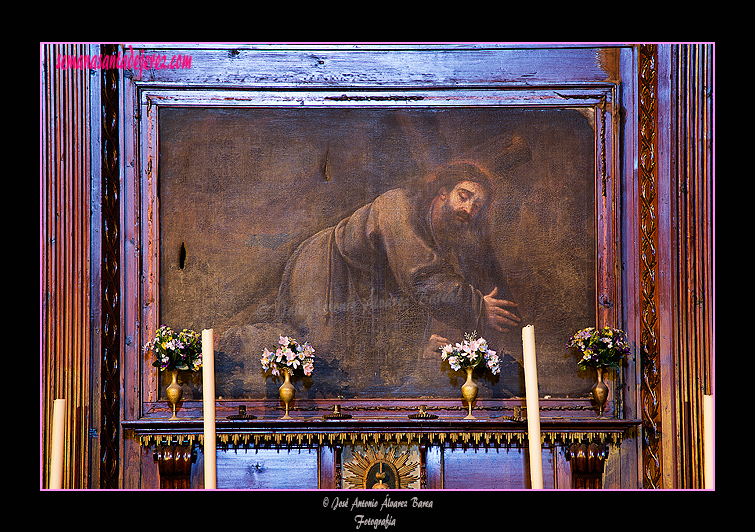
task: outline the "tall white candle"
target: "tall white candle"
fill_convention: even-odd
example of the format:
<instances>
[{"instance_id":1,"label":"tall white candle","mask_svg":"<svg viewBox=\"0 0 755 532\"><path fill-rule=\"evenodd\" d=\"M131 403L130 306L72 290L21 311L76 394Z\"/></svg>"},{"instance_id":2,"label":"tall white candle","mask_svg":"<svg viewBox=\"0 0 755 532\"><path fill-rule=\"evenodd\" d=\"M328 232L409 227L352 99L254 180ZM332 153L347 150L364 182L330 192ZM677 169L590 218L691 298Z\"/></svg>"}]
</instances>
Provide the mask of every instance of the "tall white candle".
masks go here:
<instances>
[{"instance_id":1,"label":"tall white candle","mask_svg":"<svg viewBox=\"0 0 755 532\"><path fill-rule=\"evenodd\" d=\"M714 404L712 395L704 395L703 400L703 423L704 439L703 443L704 463L704 489L714 489Z\"/></svg>"},{"instance_id":2,"label":"tall white candle","mask_svg":"<svg viewBox=\"0 0 755 532\"><path fill-rule=\"evenodd\" d=\"M522 330L526 395L526 413L528 428L531 485L533 489L543 489L542 457L541 452L541 439L537 374L534 329L534 325L526 325Z\"/></svg>"},{"instance_id":3,"label":"tall white candle","mask_svg":"<svg viewBox=\"0 0 755 532\"><path fill-rule=\"evenodd\" d=\"M51 462L49 484L49 489L62 489L63 485L64 442L65 440L65 399L55 399L53 402L52 427L52 445Z\"/></svg>"},{"instance_id":4,"label":"tall white candle","mask_svg":"<svg viewBox=\"0 0 755 532\"><path fill-rule=\"evenodd\" d=\"M217 484L216 465L216 438L215 415L215 386L214 363L214 337L212 329L204 329L202 333L203 391L204 451L204 489L215 489Z\"/></svg>"}]
</instances>

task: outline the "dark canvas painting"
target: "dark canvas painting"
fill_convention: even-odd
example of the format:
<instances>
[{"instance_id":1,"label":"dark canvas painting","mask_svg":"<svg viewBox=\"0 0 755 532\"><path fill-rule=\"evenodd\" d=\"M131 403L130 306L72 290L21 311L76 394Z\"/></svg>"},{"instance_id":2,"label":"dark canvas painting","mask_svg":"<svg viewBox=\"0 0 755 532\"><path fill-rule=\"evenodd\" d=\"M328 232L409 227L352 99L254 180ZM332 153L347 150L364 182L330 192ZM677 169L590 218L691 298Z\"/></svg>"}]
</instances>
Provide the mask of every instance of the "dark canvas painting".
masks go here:
<instances>
[{"instance_id":1,"label":"dark canvas painting","mask_svg":"<svg viewBox=\"0 0 755 532\"><path fill-rule=\"evenodd\" d=\"M521 325L535 325L540 393L557 397L584 397L594 380L577 372L575 357L564 348L571 333L595 323L595 134L591 109L524 109L500 107L398 108L393 106L348 108L161 108L159 134L160 322L175 328L214 329L216 341L216 387L218 398L277 398L280 382L264 375L259 359L265 346L273 351L281 335L312 343L316 354L314 375L295 382L298 398L457 398L464 376L441 361L439 347L474 332L484 337L502 359L500 375L478 373L479 398L524 396ZM501 301L510 318L496 326L485 314L485 296Z\"/></svg>"}]
</instances>

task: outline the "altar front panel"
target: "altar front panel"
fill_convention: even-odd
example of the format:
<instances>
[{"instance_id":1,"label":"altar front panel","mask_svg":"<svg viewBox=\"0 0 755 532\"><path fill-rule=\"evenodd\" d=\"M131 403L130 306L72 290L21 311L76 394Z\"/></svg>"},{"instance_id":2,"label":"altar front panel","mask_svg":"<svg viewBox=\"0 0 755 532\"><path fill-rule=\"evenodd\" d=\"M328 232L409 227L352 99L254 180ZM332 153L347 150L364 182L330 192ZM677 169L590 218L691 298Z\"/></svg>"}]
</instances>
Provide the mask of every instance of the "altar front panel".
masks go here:
<instances>
[{"instance_id":1,"label":"altar front panel","mask_svg":"<svg viewBox=\"0 0 755 532\"><path fill-rule=\"evenodd\" d=\"M520 448L499 448L472 450L447 448L443 449L443 489L527 489L531 488L529 461L529 449ZM554 448L545 446L542 450L543 484L544 489L551 489L555 487Z\"/></svg>"},{"instance_id":2,"label":"altar front panel","mask_svg":"<svg viewBox=\"0 0 755 532\"><path fill-rule=\"evenodd\" d=\"M318 489L318 450L310 448L298 449L268 449L220 451L216 453L217 467L217 489L282 489L286 490L307 489Z\"/></svg>"},{"instance_id":3,"label":"altar front panel","mask_svg":"<svg viewBox=\"0 0 755 532\"><path fill-rule=\"evenodd\" d=\"M410 472L402 474L409 481L397 487L392 482L389 489L512 490L531 489L528 448L457 448L438 446L426 450L427 454L437 454L443 458L437 463L420 463L419 451L415 448L408 463ZM320 457L333 455L333 449L311 448L279 449L238 449L217 451L217 489L243 490L247 489L300 490L334 489L325 485L324 473L330 464L321 464ZM388 447L379 444L371 446L351 446L341 456L339 472L336 477L340 482L335 489L374 489L376 482L373 474L364 476L373 479L368 485L362 484L362 473L369 473L367 466L352 467L359 462L352 457L359 454L362 463L370 463L369 457L381 452L399 456L406 451L406 446ZM563 450L549 444L542 449L543 476L543 489L569 489L572 477ZM192 469L190 488L199 489L203 487L202 461L201 456ZM428 480L428 475L436 475L437 481ZM378 465L376 461L372 467L377 470ZM426 470L435 467L435 472Z\"/></svg>"},{"instance_id":4,"label":"altar front panel","mask_svg":"<svg viewBox=\"0 0 755 532\"><path fill-rule=\"evenodd\" d=\"M315 448L293 449L248 449L217 451L217 489L261 489L310 490L319 489L319 449ZM510 489L519 490L531 488L528 449L518 448L467 449L444 447L430 449L442 455L441 475L443 489L461 490L478 489ZM341 457L340 484L336 489L372 489L376 483L374 479L367 487L359 483L363 480L362 471L367 475L369 467L354 468L360 462L352 458L357 455L369 465L369 457L379 453L394 453L396 457L408 451L405 445L393 449L382 446L357 446L347 446ZM553 445L542 449L544 489L556 488L558 450ZM419 453L415 446L408 461L410 472L403 474L410 480L398 488L391 482L391 489L421 489ZM200 464L195 468L196 482L201 481Z\"/></svg>"},{"instance_id":5,"label":"altar front panel","mask_svg":"<svg viewBox=\"0 0 755 532\"><path fill-rule=\"evenodd\" d=\"M533 486L527 424L521 421L448 419L420 422L380 419L326 421L310 419L220 421L216 451L218 489L315 489L340 490L388 488L402 490L431 489L529 489ZM544 420L540 450L544 489L568 489L576 486L620 488L622 484L621 464L622 446L631 446L638 422L605 419L600 422ZM125 424L146 449L155 448L154 465L170 478L164 485L204 488L204 442L195 422L171 423L155 420Z\"/></svg>"}]
</instances>

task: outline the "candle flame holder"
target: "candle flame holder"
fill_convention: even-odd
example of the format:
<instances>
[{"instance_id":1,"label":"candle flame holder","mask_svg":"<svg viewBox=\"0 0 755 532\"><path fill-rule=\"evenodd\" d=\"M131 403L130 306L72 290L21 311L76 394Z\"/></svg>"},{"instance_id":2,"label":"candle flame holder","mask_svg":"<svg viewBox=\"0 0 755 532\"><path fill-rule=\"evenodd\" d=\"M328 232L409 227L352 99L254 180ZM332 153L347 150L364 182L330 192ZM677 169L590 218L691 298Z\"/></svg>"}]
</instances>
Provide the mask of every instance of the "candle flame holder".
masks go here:
<instances>
[{"instance_id":1,"label":"candle flame holder","mask_svg":"<svg viewBox=\"0 0 755 532\"><path fill-rule=\"evenodd\" d=\"M352 417L351 414L346 413L341 411L341 405L337 404L334 407L333 413L324 415L323 418L326 419L348 419Z\"/></svg>"}]
</instances>

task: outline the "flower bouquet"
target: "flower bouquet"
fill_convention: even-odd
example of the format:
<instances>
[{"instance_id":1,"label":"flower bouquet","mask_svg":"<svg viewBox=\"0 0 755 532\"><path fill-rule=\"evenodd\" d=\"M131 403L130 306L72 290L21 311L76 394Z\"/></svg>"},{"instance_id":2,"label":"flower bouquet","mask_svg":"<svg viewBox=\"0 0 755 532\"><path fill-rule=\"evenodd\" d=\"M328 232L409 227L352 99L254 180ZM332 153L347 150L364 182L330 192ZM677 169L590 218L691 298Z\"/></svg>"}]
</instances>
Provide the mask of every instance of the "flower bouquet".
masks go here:
<instances>
[{"instance_id":1,"label":"flower bouquet","mask_svg":"<svg viewBox=\"0 0 755 532\"><path fill-rule=\"evenodd\" d=\"M630 353L631 348L623 331L609 327L598 328L588 327L577 332L570 338L567 344L567 348L576 348L582 355L578 365L580 369L596 368L597 374L597 381L591 391L592 396L598 407L599 414L602 415L609 392L607 385L603 381L603 374L606 368L610 368L616 370L620 369L621 360Z\"/></svg>"},{"instance_id":2,"label":"flower bouquet","mask_svg":"<svg viewBox=\"0 0 755 532\"><path fill-rule=\"evenodd\" d=\"M162 370L181 370L198 371L202 366L202 350L201 335L193 330L184 329L180 332L176 332L166 325L162 325L157 331L154 338L145 344L144 349L145 353L152 352L156 359L151 365Z\"/></svg>"},{"instance_id":3,"label":"flower bouquet","mask_svg":"<svg viewBox=\"0 0 755 532\"><path fill-rule=\"evenodd\" d=\"M630 351L630 347L627 341L625 333L621 330L608 327L597 329L593 327L588 327L577 332L569 340L567 347L576 348L581 352L582 356L578 364L581 370L591 367L598 368L611 368L616 370L620 368L621 361Z\"/></svg>"},{"instance_id":4,"label":"flower bouquet","mask_svg":"<svg viewBox=\"0 0 755 532\"><path fill-rule=\"evenodd\" d=\"M474 368L480 365L484 361L486 365L494 375L500 373L500 363L499 358L495 351L488 348L487 341L483 338L476 339L476 333L465 334L465 339L463 343L449 344L441 347L441 359L449 362L449 364L454 371L467 368Z\"/></svg>"},{"instance_id":5,"label":"flower bouquet","mask_svg":"<svg viewBox=\"0 0 755 532\"><path fill-rule=\"evenodd\" d=\"M296 340L283 336L279 336L279 345L274 353L264 348L260 362L265 371L277 376L283 373L284 377L284 382L279 389L279 395L285 406L285 414L282 419L290 419L289 412L289 406L295 395L295 389L289 380L292 374L310 376L314 368L314 350L308 342L300 345Z\"/></svg>"},{"instance_id":6,"label":"flower bouquet","mask_svg":"<svg viewBox=\"0 0 755 532\"><path fill-rule=\"evenodd\" d=\"M306 342L302 345L295 340L284 336L280 336L279 341L279 346L275 352L270 352L266 347L263 351L261 362L262 366L265 371L270 371L272 375L280 375L283 369L293 374L302 374L309 377L313 372L314 350L310 344Z\"/></svg>"},{"instance_id":7,"label":"flower bouquet","mask_svg":"<svg viewBox=\"0 0 755 532\"><path fill-rule=\"evenodd\" d=\"M478 387L472 379L472 373L474 369L484 362L485 366L489 369L493 375L500 373L500 360L495 351L489 348L487 341L483 338L477 338L476 331L471 334L465 334L465 339L462 343L448 344L440 348L442 361L447 361L454 371L465 370L468 378L462 387L462 394L468 405L468 414L464 419L476 419L472 415L472 404L477 397Z\"/></svg>"},{"instance_id":8,"label":"flower bouquet","mask_svg":"<svg viewBox=\"0 0 755 532\"><path fill-rule=\"evenodd\" d=\"M177 404L181 400L183 392L181 387L177 382L177 375L179 370L197 371L202 367L202 344L200 334L192 330L184 329L178 332L163 324L156 332L155 337L145 344L144 349L145 354L152 352L155 358L152 365L160 370L170 371L172 381L166 389L166 395L173 412L172 420L178 419L176 415Z\"/></svg>"}]
</instances>

